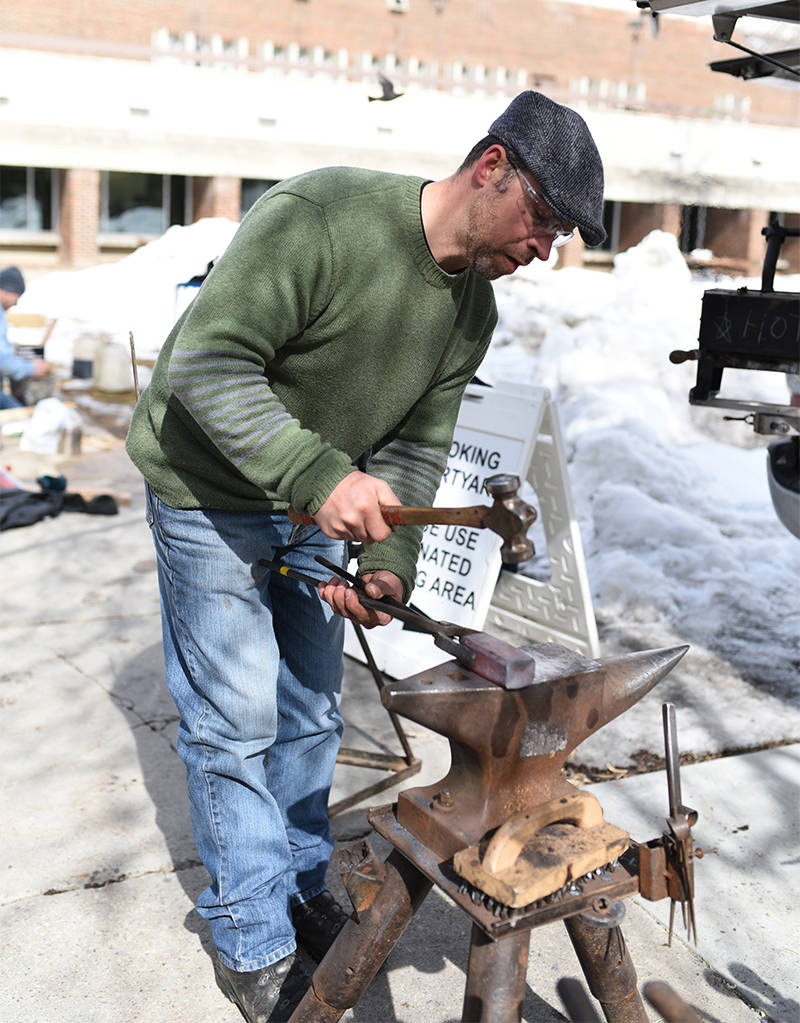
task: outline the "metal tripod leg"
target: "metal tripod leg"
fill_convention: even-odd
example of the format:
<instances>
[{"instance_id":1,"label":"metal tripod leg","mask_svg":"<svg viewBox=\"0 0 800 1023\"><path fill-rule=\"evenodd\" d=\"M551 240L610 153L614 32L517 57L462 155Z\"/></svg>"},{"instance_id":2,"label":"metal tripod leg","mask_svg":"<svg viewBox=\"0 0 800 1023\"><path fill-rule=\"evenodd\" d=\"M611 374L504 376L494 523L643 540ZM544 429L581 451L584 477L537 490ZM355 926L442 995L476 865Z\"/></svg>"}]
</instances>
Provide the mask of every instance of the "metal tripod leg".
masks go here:
<instances>
[{"instance_id":1,"label":"metal tripod leg","mask_svg":"<svg viewBox=\"0 0 800 1023\"><path fill-rule=\"evenodd\" d=\"M566 918L565 925L591 992L598 1000L608 1023L648 1023L648 1017L637 988L637 976L620 928L598 920L597 914L585 913Z\"/></svg>"},{"instance_id":2,"label":"metal tripod leg","mask_svg":"<svg viewBox=\"0 0 800 1023\"><path fill-rule=\"evenodd\" d=\"M382 866L381 877L363 891L363 901L355 906L357 918L348 921L329 951L314 973L311 987L291 1016L290 1023L336 1023L347 1009L355 1005L401 935L430 890L432 882L397 851L393 850Z\"/></svg>"},{"instance_id":3,"label":"metal tripod leg","mask_svg":"<svg viewBox=\"0 0 800 1023\"><path fill-rule=\"evenodd\" d=\"M461 1023L519 1023L522 1013L527 971L530 928L517 933L513 932L496 940L490 939L478 925L473 923L472 930L466 989Z\"/></svg>"},{"instance_id":4,"label":"metal tripod leg","mask_svg":"<svg viewBox=\"0 0 800 1023\"><path fill-rule=\"evenodd\" d=\"M362 767L372 768L389 772L387 777L360 790L328 807L329 818L354 806L366 799L418 773L421 768L421 760L414 755L401 721L394 712L388 711L389 717L397 737L403 749L403 757L340 747L336 762ZM354 630L379 692L382 690L384 683L382 674L369 647L362 627L357 623L353 623Z\"/></svg>"}]
</instances>

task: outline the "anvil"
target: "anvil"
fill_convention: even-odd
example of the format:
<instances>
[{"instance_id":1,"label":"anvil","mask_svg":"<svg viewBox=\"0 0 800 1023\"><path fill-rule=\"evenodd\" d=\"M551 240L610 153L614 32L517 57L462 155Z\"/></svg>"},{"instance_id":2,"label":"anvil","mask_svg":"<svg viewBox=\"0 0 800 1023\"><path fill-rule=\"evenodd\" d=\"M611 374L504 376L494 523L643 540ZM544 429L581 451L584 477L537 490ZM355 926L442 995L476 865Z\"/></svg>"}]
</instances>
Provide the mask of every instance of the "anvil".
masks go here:
<instances>
[{"instance_id":1,"label":"anvil","mask_svg":"<svg viewBox=\"0 0 800 1023\"><path fill-rule=\"evenodd\" d=\"M556 643L536 643L523 648L534 660L533 681L523 688L510 690L488 681L453 660L403 680L388 682L381 695L385 707L450 739L451 766L447 775L435 784L408 789L398 794L397 822L443 860L476 843L516 813L528 811L549 800L579 791L567 781L562 770L567 757L583 740L633 705L665 677L689 648L685 646L640 652L602 660L590 660Z\"/></svg>"}]
</instances>

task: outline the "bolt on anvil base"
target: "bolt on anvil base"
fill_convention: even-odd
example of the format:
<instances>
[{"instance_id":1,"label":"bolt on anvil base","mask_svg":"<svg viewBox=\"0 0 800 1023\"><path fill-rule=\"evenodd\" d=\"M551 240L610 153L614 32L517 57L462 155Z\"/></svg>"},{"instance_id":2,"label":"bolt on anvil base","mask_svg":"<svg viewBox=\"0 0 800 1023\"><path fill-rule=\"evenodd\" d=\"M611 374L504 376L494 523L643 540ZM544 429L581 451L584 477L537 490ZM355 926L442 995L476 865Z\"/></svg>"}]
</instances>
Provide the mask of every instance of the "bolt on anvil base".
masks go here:
<instances>
[{"instance_id":1,"label":"bolt on anvil base","mask_svg":"<svg viewBox=\"0 0 800 1023\"><path fill-rule=\"evenodd\" d=\"M462 1020L480 1023L519 1023L532 928L563 918L591 992L601 1003L608 1023L648 1023L634 969L618 924L625 910L619 899L641 890L636 848L620 856L620 829L597 835L591 857L575 856L574 842L551 843L559 868L566 864L566 884L557 869L544 888L537 886L548 847L530 852L530 840L555 827L563 839L565 828L602 827L591 798L567 783L561 770L570 752L586 737L636 702L670 671L687 650L686 646L592 662L556 644L536 644L525 648L535 663L529 686L507 690L452 662L386 686L381 699L390 709L449 737L453 766L439 784L403 791L394 806L375 808L368 814L371 825L395 848L382 864L365 841L339 851L339 866L355 912L316 971L310 989L291 1018L291 1023L329 1023L354 1006L434 883L472 918L473 932ZM484 877L495 874L501 886L487 893ZM508 890L515 898L498 900ZM521 874L512 874L519 860Z\"/></svg>"}]
</instances>

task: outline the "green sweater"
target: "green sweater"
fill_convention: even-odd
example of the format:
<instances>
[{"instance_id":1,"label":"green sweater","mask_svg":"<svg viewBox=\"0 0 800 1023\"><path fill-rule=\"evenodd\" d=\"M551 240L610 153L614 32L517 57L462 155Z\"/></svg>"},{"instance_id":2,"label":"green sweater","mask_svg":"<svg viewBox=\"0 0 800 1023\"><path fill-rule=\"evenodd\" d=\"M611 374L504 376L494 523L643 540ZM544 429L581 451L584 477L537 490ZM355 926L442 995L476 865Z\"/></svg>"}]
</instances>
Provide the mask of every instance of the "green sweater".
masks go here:
<instances>
[{"instance_id":1,"label":"green sweater","mask_svg":"<svg viewBox=\"0 0 800 1023\"><path fill-rule=\"evenodd\" d=\"M491 284L470 271L448 275L432 259L421 224L420 201L423 179L349 168L328 168L285 181L258 199L188 309L174 326L159 355L151 381L134 411L126 450L160 499L172 507L280 511L290 506L314 514L362 453L382 444L368 471L387 480L403 504L431 504L444 468L464 389L484 357L497 317ZM421 530L403 526L384 543L371 546L361 558L360 572L390 569L402 578L407 596L412 588Z\"/></svg>"}]
</instances>

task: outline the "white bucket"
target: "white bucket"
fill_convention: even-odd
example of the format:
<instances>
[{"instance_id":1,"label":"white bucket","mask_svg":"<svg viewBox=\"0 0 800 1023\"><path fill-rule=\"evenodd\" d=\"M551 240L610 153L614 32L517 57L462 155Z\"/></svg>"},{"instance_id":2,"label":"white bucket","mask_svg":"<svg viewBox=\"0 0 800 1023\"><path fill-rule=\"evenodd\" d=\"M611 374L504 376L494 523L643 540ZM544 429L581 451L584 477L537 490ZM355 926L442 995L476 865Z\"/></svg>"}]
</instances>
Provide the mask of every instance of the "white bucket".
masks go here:
<instances>
[{"instance_id":1,"label":"white bucket","mask_svg":"<svg viewBox=\"0 0 800 1023\"><path fill-rule=\"evenodd\" d=\"M105 392L126 392L134 389L134 383L130 352L130 348L112 340L109 336L104 334L101 338L95 356L94 377L95 387Z\"/></svg>"}]
</instances>

